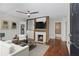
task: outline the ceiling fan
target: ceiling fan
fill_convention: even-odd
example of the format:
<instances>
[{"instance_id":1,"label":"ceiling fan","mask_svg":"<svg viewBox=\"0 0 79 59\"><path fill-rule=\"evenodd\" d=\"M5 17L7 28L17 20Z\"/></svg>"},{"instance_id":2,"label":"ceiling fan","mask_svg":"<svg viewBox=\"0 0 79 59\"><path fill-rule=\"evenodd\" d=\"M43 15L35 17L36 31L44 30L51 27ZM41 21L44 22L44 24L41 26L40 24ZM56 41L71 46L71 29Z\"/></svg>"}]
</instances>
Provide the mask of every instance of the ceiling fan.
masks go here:
<instances>
[{"instance_id":1,"label":"ceiling fan","mask_svg":"<svg viewBox=\"0 0 79 59\"><path fill-rule=\"evenodd\" d=\"M38 11L34 12L26 11L28 12L19 11L15 11L17 12L25 14L26 14L29 18L31 14L33 14L40 13Z\"/></svg>"}]
</instances>

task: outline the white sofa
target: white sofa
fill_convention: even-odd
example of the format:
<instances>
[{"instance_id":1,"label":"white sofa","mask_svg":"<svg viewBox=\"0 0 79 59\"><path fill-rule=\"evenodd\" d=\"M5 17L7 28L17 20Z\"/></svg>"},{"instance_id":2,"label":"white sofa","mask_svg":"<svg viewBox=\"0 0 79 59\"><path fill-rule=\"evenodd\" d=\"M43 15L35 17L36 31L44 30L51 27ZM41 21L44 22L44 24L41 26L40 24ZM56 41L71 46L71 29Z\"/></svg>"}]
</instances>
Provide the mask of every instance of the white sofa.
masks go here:
<instances>
[{"instance_id":1,"label":"white sofa","mask_svg":"<svg viewBox=\"0 0 79 59\"><path fill-rule=\"evenodd\" d=\"M9 55L10 51L11 47L12 49L11 45L6 43L7 42L0 41L0 56L5 56Z\"/></svg>"},{"instance_id":2,"label":"white sofa","mask_svg":"<svg viewBox=\"0 0 79 59\"><path fill-rule=\"evenodd\" d=\"M0 56L28 56L29 54L29 46L28 45L24 47L22 47L18 45L12 44L14 43L9 43L1 41L0 42Z\"/></svg>"}]
</instances>

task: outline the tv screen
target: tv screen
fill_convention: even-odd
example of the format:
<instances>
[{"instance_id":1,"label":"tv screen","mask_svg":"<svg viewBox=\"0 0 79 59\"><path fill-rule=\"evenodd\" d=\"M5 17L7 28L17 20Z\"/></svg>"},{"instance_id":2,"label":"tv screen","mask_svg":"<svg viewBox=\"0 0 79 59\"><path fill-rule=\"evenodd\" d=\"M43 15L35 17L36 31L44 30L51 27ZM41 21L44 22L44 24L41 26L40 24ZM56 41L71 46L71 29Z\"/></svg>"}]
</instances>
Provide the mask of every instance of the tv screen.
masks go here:
<instances>
[{"instance_id":1,"label":"tv screen","mask_svg":"<svg viewBox=\"0 0 79 59\"><path fill-rule=\"evenodd\" d=\"M36 22L35 27L37 29L45 29L46 27L46 23L44 22Z\"/></svg>"}]
</instances>

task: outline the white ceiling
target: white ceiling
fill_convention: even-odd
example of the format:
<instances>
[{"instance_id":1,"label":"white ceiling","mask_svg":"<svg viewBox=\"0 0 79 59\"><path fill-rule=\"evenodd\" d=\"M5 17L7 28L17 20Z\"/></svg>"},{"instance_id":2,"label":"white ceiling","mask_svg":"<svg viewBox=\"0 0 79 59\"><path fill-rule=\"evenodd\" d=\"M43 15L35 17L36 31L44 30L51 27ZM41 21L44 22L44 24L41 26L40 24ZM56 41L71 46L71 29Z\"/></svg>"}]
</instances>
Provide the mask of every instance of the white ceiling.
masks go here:
<instances>
[{"instance_id":1,"label":"white ceiling","mask_svg":"<svg viewBox=\"0 0 79 59\"><path fill-rule=\"evenodd\" d=\"M27 17L27 15L15 12L17 11L15 10L26 11L28 10L33 11L39 11L39 13L34 15L31 15L31 17L35 17L44 16L50 16L52 18L58 18L63 17L68 15L69 5L69 4L64 3L66 4L62 3L5 3L3 4L4 3L0 4L0 18L2 19L6 19L15 20L13 19L18 20L25 20Z\"/></svg>"}]
</instances>

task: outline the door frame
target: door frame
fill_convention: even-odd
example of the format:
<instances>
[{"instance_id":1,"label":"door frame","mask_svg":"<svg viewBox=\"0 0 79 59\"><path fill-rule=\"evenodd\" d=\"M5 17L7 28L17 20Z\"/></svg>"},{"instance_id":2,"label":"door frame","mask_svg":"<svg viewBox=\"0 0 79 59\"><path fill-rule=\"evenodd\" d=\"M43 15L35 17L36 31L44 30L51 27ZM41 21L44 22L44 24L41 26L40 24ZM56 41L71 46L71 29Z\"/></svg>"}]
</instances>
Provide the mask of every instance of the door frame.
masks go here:
<instances>
[{"instance_id":1,"label":"door frame","mask_svg":"<svg viewBox=\"0 0 79 59\"><path fill-rule=\"evenodd\" d=\"M65 32L66 31L66 21L63 21L63 20L57 20L57 21L55 21L55 24L56 22L61 22L61 39L65 39L61 41L66 41L66 36L67 36L67 33ZM65 29L63 30L63 27L65 27ZM65 20L65 19L64 19ZM63 32L62 32L63 31ZM65 34L64 34L65 33Z\"/></svg>"},{"instance_id":2,"label":"door frame","mask_svg":"<svg viewBox=\"0 0 79 59\"><path fill-rule=\"evenodd\" d=\"M56 34L60 34L59 35L61 39L61 33L62 35L61 31L61 27L60 29L60 33L56 33L56 23L60 23L60 28L61 26L61 21L56 21L55 24L55 40L56 38Z\"/></svg>"}]
</instances>

